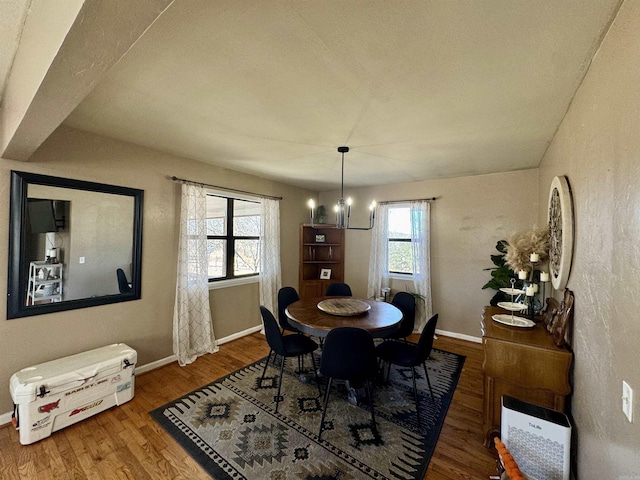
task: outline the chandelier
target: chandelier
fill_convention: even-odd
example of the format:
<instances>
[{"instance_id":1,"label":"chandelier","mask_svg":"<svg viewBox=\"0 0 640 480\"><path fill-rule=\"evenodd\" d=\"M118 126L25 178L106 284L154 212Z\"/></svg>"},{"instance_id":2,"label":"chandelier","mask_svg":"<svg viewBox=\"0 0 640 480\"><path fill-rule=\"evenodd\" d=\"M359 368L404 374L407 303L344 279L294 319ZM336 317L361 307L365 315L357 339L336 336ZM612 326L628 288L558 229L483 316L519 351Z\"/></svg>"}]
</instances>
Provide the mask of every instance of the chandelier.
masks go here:
<instances>
[{"instance_id":1,"label":"chandelier","mask_svg":"<svg viewBox=\"0 0 640 480\"><path fill-rule=\"evenodd\" d=\"M337 150L341 155L341 188L340 199L334 207L334 211L336 216L335 228L355 230L370 230L373 228L375 220L375 210L376 202L372 201L369 207L369 227L351 227L350 222L351 208L352 202L351 198L344 199L344 154L350 151L348 146L340 146ZM311 226L314 227L314 214L315 202L311 199L308 204L311 210L310 214Z\"/></svg>"}]
</instances>

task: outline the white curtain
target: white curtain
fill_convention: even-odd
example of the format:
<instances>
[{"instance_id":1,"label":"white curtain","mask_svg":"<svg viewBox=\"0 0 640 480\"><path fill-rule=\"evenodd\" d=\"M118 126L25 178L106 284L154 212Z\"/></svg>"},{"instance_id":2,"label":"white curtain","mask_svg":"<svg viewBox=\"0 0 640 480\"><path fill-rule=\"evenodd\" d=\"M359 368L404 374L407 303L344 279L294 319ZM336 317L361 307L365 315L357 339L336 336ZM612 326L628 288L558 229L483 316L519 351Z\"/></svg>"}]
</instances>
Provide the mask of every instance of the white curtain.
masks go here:
<instances>
[{"instance_id":1,"label":"white curtain","mask_svg":"<svg viewBox=\"0 0 640 480\"><path fill-rule=\"evenodd\" d=\"M432 303L430 273L430 202L426 201L410 201L410 213L412 232L411 231L413 266L413 275L414 291L420 295L422 299L416 302L416 321L414 331L421 332L427 321L432 316Z\"/></svg>"},{"instance_id":2,"label":"white curtain","mask_svg":"<svg viewBox=\"0 0 640 480\"><path fill-rule=\"evenodd\" d=\"M192 362L201 355L218 351L217 343L214 336L210 311L208 281L208 267L206 217L206 193L204 187L190 184L182 184L182 191L178 267L173 324L173 350L181 367Z\"/></svg>"},{"instance_id":3,"label":"white curtain","mask_svg":"<svg viewBox=\"0 0 640 480\"><path fill-rule=\"evenodd\" d=\"M266 307L272 312L277 313L277 293L281 285L280 239L279 201L271 199L263 199L261 213L260 257L260 304Z\"/></svg>"},{"instance_id":4,"label":"white curtain","mask_svg":"<svg viewBox=\"0 0 640 480\"><path fill-rule=\"evenodd\" d=\"M388 204L379 204L376 208L376 222L373 231L370 254L367 295L368 298L381 296L381 288L389 286L388 249L388 212L389 208Z\"/></svg>"}]
</instances>

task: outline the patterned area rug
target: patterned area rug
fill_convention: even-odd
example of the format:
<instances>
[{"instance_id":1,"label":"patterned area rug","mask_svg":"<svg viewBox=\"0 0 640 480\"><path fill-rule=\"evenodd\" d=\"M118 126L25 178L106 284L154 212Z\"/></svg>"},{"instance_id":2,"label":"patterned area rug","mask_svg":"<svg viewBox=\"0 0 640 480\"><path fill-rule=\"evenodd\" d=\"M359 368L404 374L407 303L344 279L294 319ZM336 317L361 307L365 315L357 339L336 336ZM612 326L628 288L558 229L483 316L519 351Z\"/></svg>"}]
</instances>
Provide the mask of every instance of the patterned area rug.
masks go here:
<instances>
[{"instance_id":1,"label":"patterned area rug","mask_svg":"<svg viewBox=\"0 0 640 480\"><path fill-rule=\"evenodd\" d=\"M422 479L434 449L464 362L465 357L434 349L427 365L435 399L431 399L422 368L417 368L421 419L417 421L410 370L392 367L390 381L376 386L373 391L377 430L373 429L366 399L357 406L349 402L346 386L335 383L331 393L322 439L317 439L323 399L319 398L316 382L303 383L295 372L297 359L287 359L279 409L276 414L274 398L277 392L280 359L269 365L264 381L260 381L265 358L151 412L152 417L216 479L281 480Z\"/></svg>"}]
</instances>

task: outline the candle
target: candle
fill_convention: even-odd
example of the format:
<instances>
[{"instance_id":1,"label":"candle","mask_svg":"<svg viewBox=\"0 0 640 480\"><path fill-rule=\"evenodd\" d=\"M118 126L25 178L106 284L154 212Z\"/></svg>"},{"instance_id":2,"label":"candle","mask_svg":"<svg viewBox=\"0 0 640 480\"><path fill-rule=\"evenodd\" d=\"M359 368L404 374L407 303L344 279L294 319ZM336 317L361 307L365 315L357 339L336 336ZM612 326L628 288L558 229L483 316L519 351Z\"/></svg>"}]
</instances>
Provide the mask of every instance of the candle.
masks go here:
<instances>
[{"instance_id":1,"label":"candle","mask_svg":"<svg viewBox=\"0 0 640 480\"><path fill-rule=\"evenodd\" d=\"M314 217L314 213L315 203L313 199L310 199L308 202L308 206L310 209L310 217L313 222Z\"/></svg>"},{"instance_id":2,"label":"candle","mask_svg":"<svg viewBox=\"0 0 640 480\"><path fill-rule=\"evenodd\" d=\"M540 281L543 282L548 282L549 280L549 273L547 272L541 272L540 275Z\"/></svg>"},{"instance_id":3,"label":"candle","mask_svg":"<svg viewBox=\"0 0 640 480\"><path fill-rule=\"evenodd\" d=\"M534 286L532 285L530 285L526 287L526 296L532 297L533 295L534 297Z\"/></svg>"},{"instance_id":4,"label":"candle","mask_svg":"<svg viewBox=\"0 0 640 480\"><path fill-rule=\"evenodd\" d=\"M518 273L518 278L522 280L526 279L527 277L527 271L523 270L520 270Z\"/></svg>"},{"instance_id":5,"label":"candle","mask_svg":"<svg viewBox=\"0 0 640 480\"><path fill-rule=\"evenodd\" d=\"M537 284L535 284L533 285L534 289L534 293L537 293L539 290L539 285Z\"/></svg>"},{"instance_id":6,"label":"candle","mask_svg":"<svg viewBox=\"0 0 640 480\"><path fill-rule=\"evenodd\" d=\"M539 261L539 254L534 252L530 256L530 261L534 263Z\"/></svg>"}]
</instances>

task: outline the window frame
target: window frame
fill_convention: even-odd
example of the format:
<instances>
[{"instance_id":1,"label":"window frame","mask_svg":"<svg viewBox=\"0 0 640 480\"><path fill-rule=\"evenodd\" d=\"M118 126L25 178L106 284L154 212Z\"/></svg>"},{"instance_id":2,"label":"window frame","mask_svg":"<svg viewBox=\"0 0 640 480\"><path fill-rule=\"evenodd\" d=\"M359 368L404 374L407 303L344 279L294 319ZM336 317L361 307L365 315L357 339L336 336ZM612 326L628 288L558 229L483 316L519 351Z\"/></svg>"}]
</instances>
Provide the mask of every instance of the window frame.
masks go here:
<instances>
[{"instance_id":1,"label":"window frame","mask_svg":"<svg viewBox=\"0 0 640 480\"><path fill-rule=\"evenodd\" d=\"M389 258L387 260L387 272L390 277L396 277L405 279L410 278L414 276L414 272L403 272L395 271L391 270ZM391 237L387 226L387 257L391 251L390 246L391 242L399 242L412 243L413 241L412 237L408 238ZM387 225L391 224L390 223L390 218L392 209L407 208L409 209L409 222L410 229L412 228L411 223L411 207L409 203L401 203L393 206L388 209L387 214Z\"/></svg>"},{"instance_id":2,"label":"window frame","mask_svg":"<svg viewBox=\"0 0 640 480\"><path fill-rule=\"evenodd\" d=\"M238 275L234 274L235 244L236 240L257 240L260 246L260 235L253 236L241 235L234 235L234 203L236 200L254 203L261 205L262 203L261 198L245 196L232 196L210 190L206 192L207 197L218 197L226 200L226 212L225 216L226 232L224 235L211 235L207 234L207 241L212 240L223 240L226 242L225 261L225 276L221 277L214 277L208 276L209 289L220 288L231 285L241 285L258 281L260 276L260 272ZM263 220L261 214L260 216L261 223Z\"/></svg>"}]
</instances>

